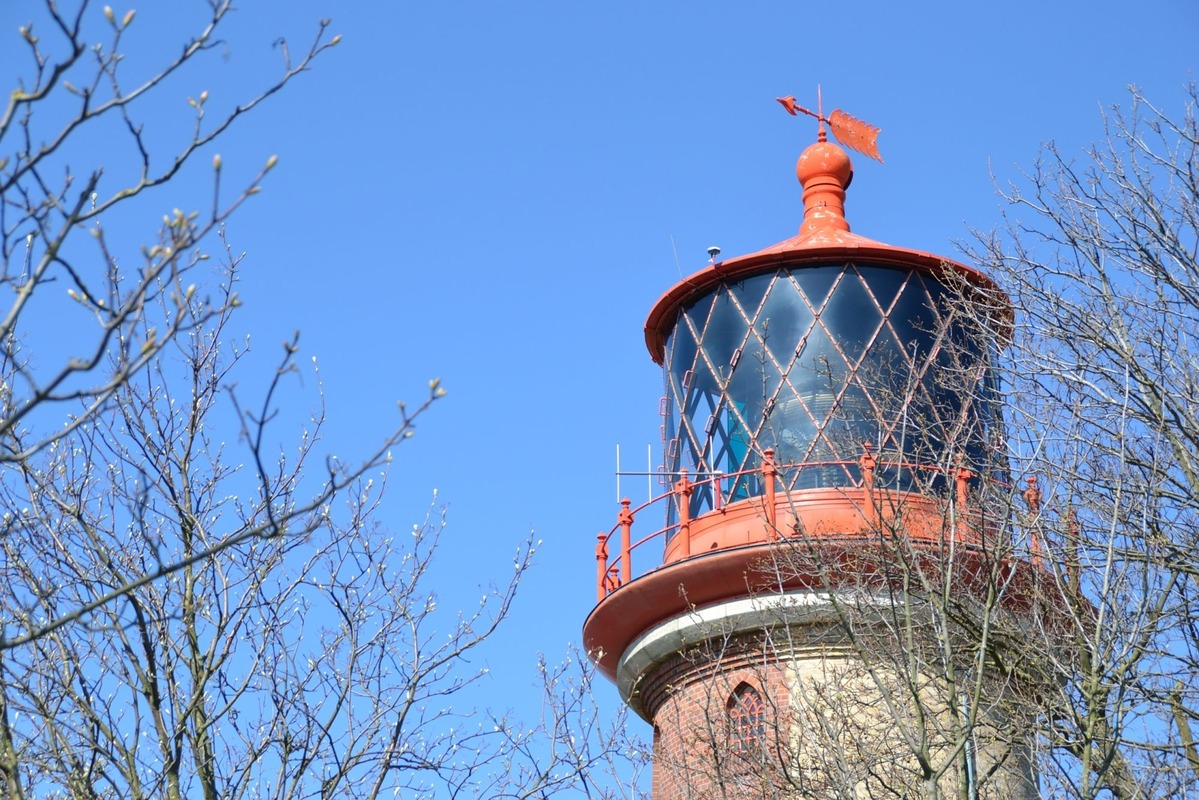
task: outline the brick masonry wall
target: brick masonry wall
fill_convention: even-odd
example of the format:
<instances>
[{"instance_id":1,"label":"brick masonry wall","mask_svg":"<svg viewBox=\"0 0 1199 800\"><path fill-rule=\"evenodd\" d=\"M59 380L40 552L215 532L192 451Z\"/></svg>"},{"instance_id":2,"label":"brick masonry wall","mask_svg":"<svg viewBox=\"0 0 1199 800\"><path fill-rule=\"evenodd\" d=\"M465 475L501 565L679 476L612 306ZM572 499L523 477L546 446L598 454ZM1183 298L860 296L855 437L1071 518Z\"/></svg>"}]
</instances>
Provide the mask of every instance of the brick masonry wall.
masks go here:
<instances>
[{"instance_id":1,"label":"brick masonry wall","mask_svg":"<svg viewBox=\"0 0 1199 800\"><path fill-rule=\"evenodd\" d=\"M852 650L829 640L828 632L794 627L737 636L719 636L680 652L655 667L640 684L641 700L654 722L653 797L657 800L707 800L711 798L854 797L864 798L918 796L929 777L922 773L900 730L945 736L944 707L931 681L913 688L896 674L880 678L878 669L868 672ZM992 776L978 787L981 800L1037 797L1024 745L996 711L975 732L978 769ZM746 743L729 711L729 698L744 684L761 695L764 709L761 741ZM934 782L947 793L960 786L959 751L936 743L931 749L934 760L951 768Z\"/></svg>"}]
</instances>

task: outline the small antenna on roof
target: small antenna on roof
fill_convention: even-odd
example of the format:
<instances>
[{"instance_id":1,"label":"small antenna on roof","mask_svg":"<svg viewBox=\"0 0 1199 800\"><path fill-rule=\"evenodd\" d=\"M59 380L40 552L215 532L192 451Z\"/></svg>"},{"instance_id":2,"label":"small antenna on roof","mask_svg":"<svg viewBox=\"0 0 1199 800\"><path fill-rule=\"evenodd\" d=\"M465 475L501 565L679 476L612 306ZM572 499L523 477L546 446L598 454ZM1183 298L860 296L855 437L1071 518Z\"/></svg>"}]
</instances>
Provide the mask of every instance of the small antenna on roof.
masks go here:
<instances>
[{"instance_id":1,"label":"small antenna on roof","mask_svg":"<svg viewBox=\"0 0 1199 800\"><path fill-rule=\"evenodd\" d=\"M670 234L670 239L671 243L677 270L678 270L680 279L683 278L683 274L673 234Z\"/></svg>"}]
</instances>

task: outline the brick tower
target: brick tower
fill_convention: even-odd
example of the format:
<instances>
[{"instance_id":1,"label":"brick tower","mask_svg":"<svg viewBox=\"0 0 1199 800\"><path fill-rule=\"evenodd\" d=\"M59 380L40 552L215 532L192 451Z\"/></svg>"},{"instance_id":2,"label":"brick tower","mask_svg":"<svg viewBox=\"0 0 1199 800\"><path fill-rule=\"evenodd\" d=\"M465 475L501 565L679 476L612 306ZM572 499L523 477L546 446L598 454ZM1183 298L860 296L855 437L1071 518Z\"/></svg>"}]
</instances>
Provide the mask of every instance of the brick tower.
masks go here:
<instances>
[{"instance_id":1,"label":"brick tower","mask_svg":"<svg viewBox=\"0 0 1199 800\"><path fill-rule=\"evenodd\" d=\"M976 269L934 255L886 245L850 232L843 205L853 172L848 154L824 135L826 122L840 141L877 158L872 129L836 111L828 118L797 108L821 120L818 138L797 160L805 212L798 235L758 252L713 264L675 285L652 308L644 331L650 355L664 370L666 394L661 403L667 493L653 502L665 507L665 527L634 532L634 519L654 511L623 501L616 526L597 542L597 604L584 625L585 647L631 708L654 727L654 798L909 797L1032 798L1037 789L1021 725L1020 683L992 655L993 630L1017 631L1030 618L1034 567L1012 545L1009 479L1002 453L1002 412L991 365L1011 318L1007 299Z\"/></svg>"}]
</instances>

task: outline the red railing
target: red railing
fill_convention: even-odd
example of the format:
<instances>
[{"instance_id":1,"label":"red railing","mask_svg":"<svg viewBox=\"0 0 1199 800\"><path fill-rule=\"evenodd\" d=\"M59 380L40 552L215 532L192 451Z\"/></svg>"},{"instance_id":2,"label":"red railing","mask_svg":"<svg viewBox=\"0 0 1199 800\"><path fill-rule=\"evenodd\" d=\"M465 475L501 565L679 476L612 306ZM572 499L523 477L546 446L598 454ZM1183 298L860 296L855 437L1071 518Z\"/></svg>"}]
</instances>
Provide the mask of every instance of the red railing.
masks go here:
<instances>
[{"instance_id":1,"label":"red railing","mask_svg":"<svg viewBox=\"0 0 1199 800\"><path fill-rule=\"evenodd\" d=\"M681 536L681 551L676 558L690 557L691 497L697 487L710 485L713 495L712 512L721 511L725 506L723 481L756 474L761 476L763 487L762 495L767 533L771 541L780 537L777 522L777 487L779 473L837 466L846 469L856 466L862 477L845 488L866 489L869 497L874 488L875 475L879 468L931 472L952 475L955 481L955 499L959 518L965 518L969 504L969 482L977 475L966 467L948 468L943 466L900 461L879 462L873 454L871 444L865 443L861 457L856 461L832 461L777 465L771 448L764 451L760 468L733 473L716 473L697 481L692 481L686 470L682 470L679 478L668 491L632 508L628 497L621 501L616 526L598 534L595 552L597 574L597 601L601 601L610 593L633 579L632 553L652 541L669 538L673 532ZM641 511L667 500L674 500L678 522L658 529L633 542L632 528L636 517ZM657 556L649 568L642 570L641 575L661 565L663 557ZM612 554L612 543L619 533L619 552ZM874 506L870 500L867 511Z\"/></svg>"}]
</instances>

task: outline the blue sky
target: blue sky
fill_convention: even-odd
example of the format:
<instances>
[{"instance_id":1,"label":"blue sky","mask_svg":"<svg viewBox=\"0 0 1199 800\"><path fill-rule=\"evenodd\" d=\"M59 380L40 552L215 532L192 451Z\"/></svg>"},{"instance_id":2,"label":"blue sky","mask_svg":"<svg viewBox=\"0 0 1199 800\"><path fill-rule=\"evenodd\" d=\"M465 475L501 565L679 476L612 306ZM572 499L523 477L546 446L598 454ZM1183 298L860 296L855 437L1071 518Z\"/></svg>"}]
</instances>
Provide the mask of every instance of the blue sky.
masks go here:
<instances>
[{"instance_id":1,"label":"blue sky","mask_svg":"<svg viewBox=\"0 0 1199 800\"><path fill-rule=\"evenodd\" d=\"M534 653L561 656L594 603L594 534L615 522L614 450L620 443L630 468L643 469L648 442L657 450L661 378L643 346L642 324L652 303L683 275L702 268L714 243L728 259L794 235L802 206L793 161L816 134L810 119L788 117L773 99L790 93L811 107L819 83L826 103L881 126L882 165L859 156L846 210L855 232L889 243L956 257L955 242L999 220L994 184L1014 180L1047 140L1072 153L1102 135L1101 106L1123 101L1132 82L1163 107L1181 114L1181 84L1195 77L1199 6L1191 0L1152 2L855 3L739 2L332 2L328 0L243 0L206 67L166 86L154 122L165 133L190 120L186 99L207 88L213 104L233 102L275 76L281 54L271 43L284 35L298 49L325 16L344 41L290 88L232 131L219 147L231 182L251 174L273 153L281 159L262 192L228 227L233 248L246 251L241 322L266 367L276 359L278 343L300 329L302 351L320 361L331 419L326 442L345 459L371 446L394 424L396 399L419 400L430 377L440 376L448 392L400 453L392 476L385 521L402 531L421 517L434 486L450 508L441 582L449 602L504 574L512 549L532 528L545 543L509 624L486 655L499 705L532 699ZM133 70L174 47L204 3L176 0L140 9L127 41ZM208 157L147 204L145 221L124 219L129 243L148 240L163 210L206 207ZM16 2L0 7L0 71L10 77L21 67L10 32L25 21ZM288 402L310 408L313 384L296 382ZM636 502L644 498L644 478L624 483Z\"/></svg>"}]
</instances>

